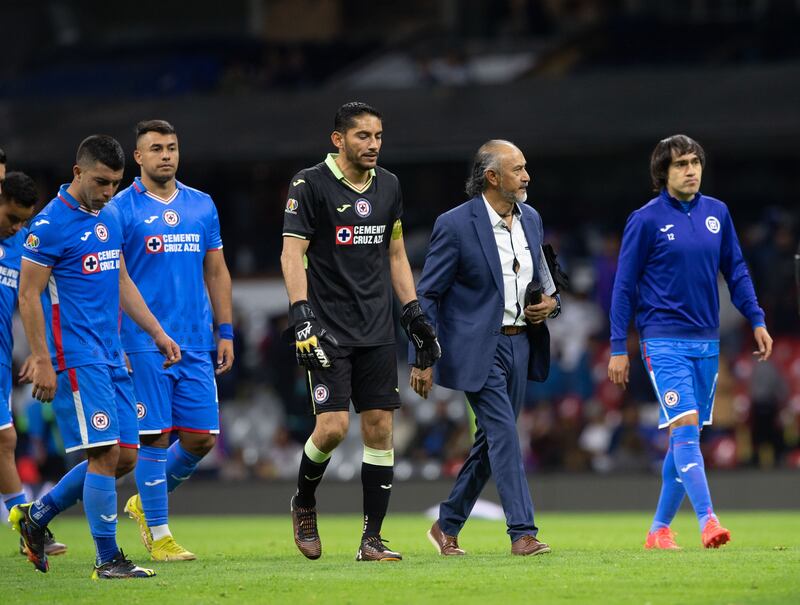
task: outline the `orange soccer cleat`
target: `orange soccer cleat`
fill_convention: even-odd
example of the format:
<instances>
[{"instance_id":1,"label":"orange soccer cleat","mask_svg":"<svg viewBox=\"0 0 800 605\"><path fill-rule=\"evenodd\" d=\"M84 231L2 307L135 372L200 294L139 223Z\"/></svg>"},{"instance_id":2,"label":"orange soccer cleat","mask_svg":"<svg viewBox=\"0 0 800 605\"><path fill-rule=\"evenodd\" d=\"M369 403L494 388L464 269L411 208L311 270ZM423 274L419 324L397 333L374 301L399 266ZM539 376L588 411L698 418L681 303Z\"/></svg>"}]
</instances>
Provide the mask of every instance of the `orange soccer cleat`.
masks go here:
<instances>
[{"instance_id":1,"label":"orange soccer cleat","mask_svg":"<svg viewBox=\"0 0 800 605\"><path fill-rule=\"evenodd\" d=\"M645 549L656 549L677 550L681 549L674 540L675 533L668 527L663 527L648 533L646 541L644 545Z\"/></svg>"},{"instance_id":2,"label":"orange soccer cleat","mask_svg":"<svg viewBox=\"0 0 800 605\"><path fill-rule=\"evenodd\" d=\"M702 541L705 548L718 548L731 540L731 534L729 530L721 526L717 518L713 516L711 516L706 523L702 531Z\"/></svg>"}]
</instances>

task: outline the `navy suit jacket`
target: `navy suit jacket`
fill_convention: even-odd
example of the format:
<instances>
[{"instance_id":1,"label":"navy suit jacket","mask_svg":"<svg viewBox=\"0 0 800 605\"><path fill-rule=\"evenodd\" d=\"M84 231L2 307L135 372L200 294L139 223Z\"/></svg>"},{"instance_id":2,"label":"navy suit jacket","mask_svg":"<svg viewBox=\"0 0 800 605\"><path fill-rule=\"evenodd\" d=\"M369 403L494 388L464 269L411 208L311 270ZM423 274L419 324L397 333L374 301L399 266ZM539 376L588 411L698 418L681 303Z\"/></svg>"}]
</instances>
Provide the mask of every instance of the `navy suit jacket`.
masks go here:
<instances>
[{"instance_id":1,"label":"navy suit jacket","mask_svg":"<svg viewBox=\"0 0 800 605\"><path fill-rule=\"evenodd\" d=\"M417 287L418 299L428 319L435 326L442 349L442 357L434 367L434 382L448 388L474 393L484 386L493 362L502 324L505 304L502 270L495 237L482 196L478 196L439 216L434 226L421 278ZM530 380L543 381L548 376L550 357L549 331L544 323L528 328L531 350L527 374ZM526 204L520 204L522 226L528 243L528 253L532 254L534 274L539 279L538 260L543 237L542 223L538 212ZM413 347L410 347L410 363L414 360Z\"/></svg>"}]
</instances>

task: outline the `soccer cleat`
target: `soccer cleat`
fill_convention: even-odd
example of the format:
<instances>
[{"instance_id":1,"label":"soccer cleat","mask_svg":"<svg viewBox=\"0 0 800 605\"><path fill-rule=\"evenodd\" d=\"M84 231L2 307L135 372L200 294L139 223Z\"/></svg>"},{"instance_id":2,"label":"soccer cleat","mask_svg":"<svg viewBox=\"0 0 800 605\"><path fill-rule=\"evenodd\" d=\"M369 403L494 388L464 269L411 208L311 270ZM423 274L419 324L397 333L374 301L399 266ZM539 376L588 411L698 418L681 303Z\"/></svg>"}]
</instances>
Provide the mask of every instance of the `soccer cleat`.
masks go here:
<instances>
[{"instance_id":1,"label":"soccer cleat","mask_svg":"<svg viewBox=\"0 0 800 605\"><path fill-rule=\"evenodd\" d=\"M46 534L46 528L39 527L30 517L30 510L32 503L28 503L15 506L11 509L8 520L14 530L19 532L29 561L34 565L36 569L44 573L48 572L49 566L47 555L45 550Z\"/></svg>"},{"instance_id":2,"label":"soccer cleat","mask_svg":"<svg viewBox=\"0 0 800 605\"><path fill-rule=\"evenodd\" d=\"M402 555L398 552L392 551L386 547L382 538L379 536L366 536L362 537L361 544L357 552L356 557L356 561L381 561L396 562L402 560Z\"/></svg>"},{"instance_id":3,"label":"soccer cleat","mask_svg":"<svg viewBox=\"0 0 800 605\"><path fill-rule=\"evenodd\" d=\"M156 576L155 570L143 568L137 566L125 556L121 548L116 557L110 561L98 566L96 565L91 576L92 580L109 579L148 578Z\"/></svg>"},{"instance_id":4,"label":"soccer cleat","mask_svg":"<svg viewBox=\"0 0 800 605\"><path fill-rule=\"evenodd\" d=\"M45 544L44 549L47 557L60 555L66 553L68 547L64 544L56 541L52 533L46 526L44 529L45 535ZM27 556L28 551L27 551L24 540L21 536L19 550L20 554Z\"/></svg>"},{"instance_id":5,"label":"soccer cleat","mask_svg":"<svg viewBox=\"0 0 800 605\"><path fill-rule=\"evenodd\" d=\"M154 561L188 561L196 559L196 555L187 550L177 543L172 536L166 536L152 542L151 556Z\"/></svg>"},{"instance_id":6,"label":"soccer cleat","mask_svg":"<svg viewBox=\"0 0 800 605\"><path fill-rule=\"evenodd\" d=\"M705 548L718 548L731 540L731 534L729 530L721 526L717 518L712 515L706 523L702 531L702 542Z\"/></svg>"},{"instance_id":7,"label":"soccer cleat","mask_svg":"<svg viewBox=\"0 0 800 605\"><path fill-rule=\"evenodd\" d=\"M648 533L644 547L646 549L655 549L678 550L682 548L676 544L674 538L677 534L668 527L662 527L654 531Z\"/></svg>"},{"instance_id":8,"label":"soccer cleat","mask_svg":"<svg viewBox=\"0 0 800 605\"><path fill-rule=\"evenodd\" d=\"M141 501L138 493L129 498L124 508L124 512L137 523L141 539L147 551L151 553L153 544L152 533L147 525L144 512L141 505Z\"/></svg>"},{"instance_id":9,"label":"soccer cleat","mask_svg":"<svg viewBox=\"0 0 800 605\"><path fill-rule=\"evenodd\" d=\"M322 548L317 526L317 516L315 507L304 507L296 506L295 501L296 495L290 500L290 506L292 518L294 539L295 543L302 554L309 559L314 560L320 558L322 552Z\"/></svg>"}]
</instances>

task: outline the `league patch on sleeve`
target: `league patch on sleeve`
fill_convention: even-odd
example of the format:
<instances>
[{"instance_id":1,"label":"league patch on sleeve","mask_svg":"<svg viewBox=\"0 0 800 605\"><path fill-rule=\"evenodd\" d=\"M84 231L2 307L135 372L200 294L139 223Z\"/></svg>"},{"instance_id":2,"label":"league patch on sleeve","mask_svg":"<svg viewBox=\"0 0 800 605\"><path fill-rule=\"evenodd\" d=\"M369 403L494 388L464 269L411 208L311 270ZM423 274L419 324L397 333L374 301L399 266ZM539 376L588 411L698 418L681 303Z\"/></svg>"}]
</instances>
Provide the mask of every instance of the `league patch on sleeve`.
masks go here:
<instances>
[{"instance_id":1,"label":"league patch on sleeve","mask_svg":"<svg viewBox=\"0 0 800 605\"><path fill-rule=\"evenodd\" d=\"M34 250L38 249L40 244L40 240L38 236L32 233L30 233L26 239L23 246L29 249Z\"/></svg>"}]
</instances>

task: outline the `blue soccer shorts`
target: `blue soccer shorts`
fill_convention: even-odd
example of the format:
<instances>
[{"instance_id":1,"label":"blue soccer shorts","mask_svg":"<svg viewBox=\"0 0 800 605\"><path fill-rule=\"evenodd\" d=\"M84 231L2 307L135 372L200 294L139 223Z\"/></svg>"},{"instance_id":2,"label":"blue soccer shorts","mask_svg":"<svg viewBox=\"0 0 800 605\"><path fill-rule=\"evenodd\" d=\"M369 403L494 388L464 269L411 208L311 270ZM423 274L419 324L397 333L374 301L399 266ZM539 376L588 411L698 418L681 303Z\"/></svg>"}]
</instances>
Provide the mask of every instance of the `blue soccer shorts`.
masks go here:
<instances>
[{"instance_id":1,"label":"blue soccer shorts","mask_svg":"<svg viewBox=\"0 0 800 605\"><path fill-rule=\"evenodd\" d=\"M698 413L700 426L711 425L713 418L713 407L718 375L719 342L663 339L649 339L641 343L641 353L660 405L659 428L665 428L678 419L694 412Z\"/></svg>"},{"instance_id":2,"label":"blue soccer shorts","mask_svg":"<svg viewBox=\"0 0 800 605\"><path fill-rule=\"evenodd\" d=\"M0 430L9 428L13 426L13 421L11 413L12 375L12 369L4 364L0 364Z\"/></svg>"},{"instance_id":3,"label":"blue soccer shorts","mask_svg":"<svg viewBox=\"0 0 800 605\"><path fill-rule=\"evenodd\" d=\"M58 372L56 394L52 403L66 452L107 445L118 444L122 447L139 448L138 430L133 385L125 367L98 364L71 368Z\"/></svg>"},{"instance_id":4,"label":"blue soccer shorts","mask_svg":"<svg viewBox=\"0 0 800 605\"><path fill-rule=\"evenodd\" d=\"M168 369L163 368L164 358L160 352L149 352L128 353L136 396L140 435L158 434L174 430L215 434L219 434L219 406L212 354L207 351L182 351L182 360Z\"/></svg>"}]
</instances>

